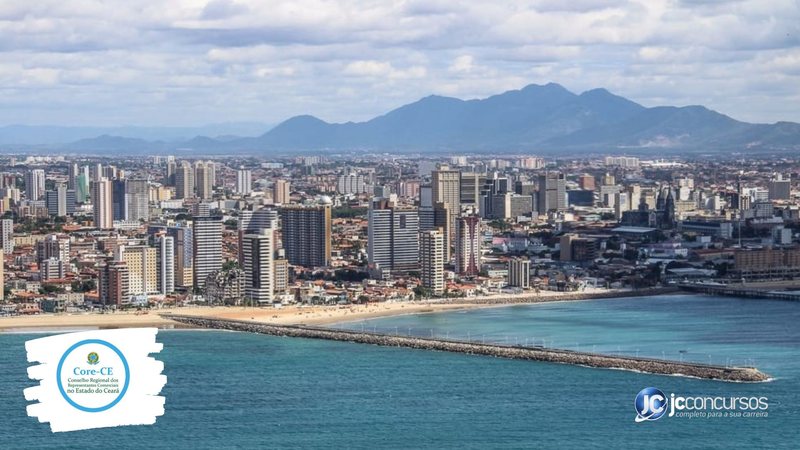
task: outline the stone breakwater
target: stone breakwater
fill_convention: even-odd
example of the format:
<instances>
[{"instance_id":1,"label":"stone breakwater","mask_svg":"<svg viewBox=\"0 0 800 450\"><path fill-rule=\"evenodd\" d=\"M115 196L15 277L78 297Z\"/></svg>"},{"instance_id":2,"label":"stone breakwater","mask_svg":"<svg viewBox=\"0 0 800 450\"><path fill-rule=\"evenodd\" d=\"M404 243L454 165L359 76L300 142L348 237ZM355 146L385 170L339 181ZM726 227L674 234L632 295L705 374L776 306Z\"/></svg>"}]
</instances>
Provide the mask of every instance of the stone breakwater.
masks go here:
<instances>
[{"instance_id":1,"label":"stone breakwater","mask_svg":"<svg viewBox=\"0 0 800 450\"><path fill-rule=\"evenodd\" d=\"M503 296L505 295L499 295L488 297L446 299L435 301L437 303L483 304L491 305L495 304L499 305L504 304L528 304L567 301L574 301L600 299L609 299L625 297L641 297L679 293L681 290L676 287L665 287L661 288L652 288L633 290L624 290L597 292L573 292L563 293L557 296L539 295L531 293Z\"/></svg>"},{"instance_id":2,"label":"stone breakwater","mask_svg":"<svg viewBox=\"0 0 800 450\"><path fill-rule=\"evenodd\" d=\"M428 338L399 336L377 333L351 331L309 326L281 325L204 317L164 314L163 317L182 323L204 328L248 332L278 336L306 338L360 343L384 346L443 351L495 357L577 365L598 368L617 369L664 375L675 375L734 382L761 382L769 380L768 376L754 368L746 367L726 367L695 363L679 362L647 358L614 356L583 352L535 347L508 346Z\"/></svg>"}]
</instances>

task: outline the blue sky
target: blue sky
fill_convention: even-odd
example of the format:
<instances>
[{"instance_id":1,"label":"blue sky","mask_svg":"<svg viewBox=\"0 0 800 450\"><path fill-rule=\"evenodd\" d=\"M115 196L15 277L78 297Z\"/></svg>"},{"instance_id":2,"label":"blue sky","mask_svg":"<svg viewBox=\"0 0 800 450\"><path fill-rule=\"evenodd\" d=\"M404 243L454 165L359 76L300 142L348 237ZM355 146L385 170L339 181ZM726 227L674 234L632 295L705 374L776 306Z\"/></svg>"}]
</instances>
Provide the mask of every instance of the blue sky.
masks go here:
<instances>
[{"instance_id":1,"label":"blue sky","mask_svg":"<svg viewBox=\"0 0 800 450\"><path fill-rule=\"evenodd\" d=\"M432 93L472 99L535 83L558 82L576 93L601 86L647 106L701 104L741 120L759 122L800 121L800 0L646 0L496 1L385 0L349 1L141 0L0 0L0 124L119 125L190 125L234 121L275 123L296 114L312 114L329 121L364 120Z\"/></svg>"}]
</instances>

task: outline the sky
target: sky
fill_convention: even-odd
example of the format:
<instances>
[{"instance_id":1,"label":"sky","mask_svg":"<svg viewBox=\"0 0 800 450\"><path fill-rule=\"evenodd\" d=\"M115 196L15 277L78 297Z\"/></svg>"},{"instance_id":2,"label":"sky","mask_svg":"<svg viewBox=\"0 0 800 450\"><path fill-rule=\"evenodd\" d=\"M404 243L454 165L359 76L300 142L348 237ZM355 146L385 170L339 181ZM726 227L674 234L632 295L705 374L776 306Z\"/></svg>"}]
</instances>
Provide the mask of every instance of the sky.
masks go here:
<instances>
[{"instance_id":1,"label":"sky","mask_svg":"<svg viewBox=\"0 0 800 450\"><path fill-rule=\"evenodd\" d=\"M800 0L571 0L567 1L351 0L68 0L0 0L0 124L193 126L211 123L254 121L273 124L302 113L337 122L365 120L433 93L467 99L481 98L531 84L559 83L575 93L601 87L647 106L701 104L741 120L755 122L800 121Z\"/></svg>"}]
</instances>

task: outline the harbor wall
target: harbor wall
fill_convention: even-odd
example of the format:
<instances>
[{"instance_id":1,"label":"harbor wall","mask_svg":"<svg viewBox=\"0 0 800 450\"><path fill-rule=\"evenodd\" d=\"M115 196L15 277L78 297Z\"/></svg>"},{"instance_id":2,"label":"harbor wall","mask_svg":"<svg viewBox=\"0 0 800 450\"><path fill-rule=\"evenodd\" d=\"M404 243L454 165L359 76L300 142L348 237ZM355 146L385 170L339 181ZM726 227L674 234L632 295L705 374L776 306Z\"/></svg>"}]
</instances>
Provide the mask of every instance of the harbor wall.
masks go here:
<instances>
[{"instance_id":1,"label":"harbor wall","mask_svg":"<svg viewBox=\"0 0 800 450\"><path fill-rule=\"evenodd\" d=\"M278 336L318 339L369 344L383 346L452 352L495 357L577 365L598 368L617 369L664 375L677 375L724 381L743 382L760 382L769 380L769 376L754 368L742 367L727 367L687 362L680 362L648 358L615 356L584 352L536 347L509 346L431 338L399 336L388 334L294 325L279 325L246 321L168 314L162 316L181 323L204 328L248 332Z\"/></svg>"}]
</instances>

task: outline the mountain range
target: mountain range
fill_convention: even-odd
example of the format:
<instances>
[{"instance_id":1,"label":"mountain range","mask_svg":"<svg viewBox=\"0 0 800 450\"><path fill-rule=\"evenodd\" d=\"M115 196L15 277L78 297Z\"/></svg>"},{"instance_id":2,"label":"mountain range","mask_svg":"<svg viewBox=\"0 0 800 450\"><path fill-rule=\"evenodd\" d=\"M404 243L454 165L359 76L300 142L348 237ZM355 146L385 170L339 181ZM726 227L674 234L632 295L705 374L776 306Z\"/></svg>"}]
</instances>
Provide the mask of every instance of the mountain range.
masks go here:
<instances>
[{"instance_id":1,"label":"mountain range","mask_svg":"<svg viewBox=\"0 0 800 450\"><path fill-rule=\"evenodd\" d=\"M78 151L121 151L188 150L209 153L236 151L255 153L269 152L369 150L418 152L433 151L490 152L494 151L577 152L599 152L616 151L655 152L668 149L677 151L780 150L800 149L800 124L789 122L770 124L754 124L739 121L701 106L672 106L646 107L601 88L576 94L555 83L532 85L482 99L468 100L432 95L364 122L329 123L309 115L292 117L257 137L212 137L198 136L185 141L149 140L138 137L107 134L62 145L63 149Z\"/></svg>"}]
</instances>

